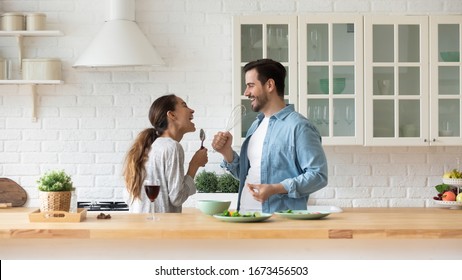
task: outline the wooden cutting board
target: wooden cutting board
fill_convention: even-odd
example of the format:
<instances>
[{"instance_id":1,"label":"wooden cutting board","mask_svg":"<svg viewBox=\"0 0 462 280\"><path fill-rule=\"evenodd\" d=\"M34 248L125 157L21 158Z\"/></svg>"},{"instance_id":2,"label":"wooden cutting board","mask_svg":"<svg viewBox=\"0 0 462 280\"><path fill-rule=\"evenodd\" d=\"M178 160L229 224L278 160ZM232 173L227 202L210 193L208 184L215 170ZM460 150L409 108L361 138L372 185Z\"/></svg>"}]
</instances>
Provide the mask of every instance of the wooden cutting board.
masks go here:
<instances>
[{"instance_id":1,"label":"wooden cutting board","mask_svg":"<svg viewBox=\"0 0 462 280\"><path fill-rule=\"evenodd\" d=\"M27 199L27 193L22 187L12 180L7 178L0 178L0 203L11 203L13 207L23 206L26 203Z\"/></svg>"}]
</instances>

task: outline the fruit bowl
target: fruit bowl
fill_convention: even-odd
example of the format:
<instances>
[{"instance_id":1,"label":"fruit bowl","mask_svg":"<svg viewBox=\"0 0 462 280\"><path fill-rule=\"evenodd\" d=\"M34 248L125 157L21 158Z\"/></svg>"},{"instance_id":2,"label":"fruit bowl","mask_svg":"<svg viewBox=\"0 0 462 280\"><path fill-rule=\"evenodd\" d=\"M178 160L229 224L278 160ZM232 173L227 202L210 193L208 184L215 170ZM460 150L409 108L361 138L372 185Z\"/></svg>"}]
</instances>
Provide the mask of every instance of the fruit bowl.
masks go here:
<instances>
[{"instance_id":1,"label":"fruit bowl","mask_svg":"<svg viewBox=\"0 0 462 280\"><path fill-rule=\"evenodd\" d=\"M337 94L342 93L345 87L346 78L334 78L333 83L333 90L334 94ZM320 79L320 87L321 91L325 94L328 94L329 92L329 79Z\"/></svg>"},{"instance_id":2,"label":"fruit bowl","mask_svg":"<svg viewBox=\"0 0 462 280\"><path fill-rule=\"evenodd\" d=\"M434 203L439 205L443 207L449 207L451 209L458 209L456 210L462 209L462 202L454 201L448 201L434 200Z\"/></svg>"},{"instance_id":3,"label":"fruit bowl","mask_svg":"<svg viewBox=\"0 0 462 280\"><path fill-rule=\"evenodd\" d=\"M462 178L443 178L442 180L444 184L455 186L462 187Z\"/></svg>"},{"instance_id":4,"label":"fruit bowl","mask_svg":"<svg viewBox=\"0 0 462 280\"><path fill-rule=\"evenodd\" d=\"M225 210L229 209L229 207L231 203L231 201L210 200L200 200L198 201L197 202L197 208L199 208L199 210L205 214L210 215L218 214L223 212Z\"/></svg>"},{"instance_id":5,"label":"fruit bowl","mask_svg":"<svg viewBox=\"0 0 462 280\"><path fill-rule=\"evenodd\" d=\"M445 52L440 52L440 55L443 61L446 62L459 62L460 55L459 51L443 51Z\"/></svg>"}]
</instances>

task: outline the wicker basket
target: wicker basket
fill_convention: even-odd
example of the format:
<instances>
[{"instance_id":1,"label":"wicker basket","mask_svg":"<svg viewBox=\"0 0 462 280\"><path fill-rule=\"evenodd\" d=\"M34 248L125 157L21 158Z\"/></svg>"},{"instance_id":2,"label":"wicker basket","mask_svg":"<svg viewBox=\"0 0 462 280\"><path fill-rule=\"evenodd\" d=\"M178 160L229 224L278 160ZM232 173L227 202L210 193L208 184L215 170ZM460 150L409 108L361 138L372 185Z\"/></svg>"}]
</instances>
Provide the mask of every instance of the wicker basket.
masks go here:
<instances>
[{"instance_id":1,"label":"wicker basket","mask_svg":"<svg viewBox=\"0 0 462 280\"><path fill-rule=\"evenodd\" d=\"M61 192L40 192L40 198L41 202L40 209L41 212L56 211L64 211L69 212L71 199L71 191L63 191Z\"/></svg>"}]
</instances>

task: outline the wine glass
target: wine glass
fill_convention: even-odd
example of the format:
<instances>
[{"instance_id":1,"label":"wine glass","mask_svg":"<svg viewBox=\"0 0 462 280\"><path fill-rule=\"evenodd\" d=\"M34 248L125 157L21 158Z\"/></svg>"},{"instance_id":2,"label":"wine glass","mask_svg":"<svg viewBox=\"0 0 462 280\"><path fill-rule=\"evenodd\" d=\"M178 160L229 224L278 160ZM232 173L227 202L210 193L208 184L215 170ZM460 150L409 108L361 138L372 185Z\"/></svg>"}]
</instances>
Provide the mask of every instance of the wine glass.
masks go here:
<instances>
[{"instance_id":1,"label":"wine glass","mask_svg":"<svg viewBox=\"0 0 462 280\"><path fill-rule=\"evenodd\" d=\"M154 206L154 202L158 195L160 190L160 182L158 179L154 179L154 184L153 182L149 180L145 180L144 182L144 186L146 193L146 194L151 202L151 212L153 214L146 219L151 220L155 221L160 219L159 218L155 216L154 211L155 213Z\"/></svg>"},{"instance_id":2,"label":"wine glass","mask_svg":"<svg viewBox=\"0 0 462 280\"><path fill-rule=\"evenodd\" d=\"M313 51L313 60L316 61L317 59L318 40L318 33L316 29L315 29L310 32L311 46L311 47Z\"/></svg>"},{"instance_id":3,"label":"wine glass","mask_svg":"<svg viewBox=\"0 0 462 280\"><path fill-rule=\"evenodd\" d=\"M252 27L250 27L249 30L249 45L250 55L249 60L253 60L254 58L254 52L256 48L257 39L258 33L257 35L257 30Z\"/></svg>"},{"instance_id":4,"label":"wine glass","mask_svg":"<svg viewBox=\"0 0 462 280\"><path fill-rule=\"evenodd\" d=\"M345 121L349 124L347 125L351 125L354 120L354 113L352 107L349 105L346 106L345 115Z\"/></svg>"},{"instance_id":5,"label":"wine glass","mask_svg":"<svg viewBox=\"0 0 462 280\"><path fill-rule=\"evenodd\" d=\"M284 58L283 57L283 48L285 44L284 39L284 33L282 28L276 28L276 41L278 49L278 56L280 61L285 61L288 59Z\"/></svg>"},{"instance_id":6,"label":"wine glass","mask_svg":"<svg viewBox=\"0 0 462 280\"><path fill-rule=\"evenodd\" d=\"M322 116L322 120L324 123L324 124L328 125L329 123L329 110L328 105L324 105L323 108Z\"/></svg>"},{"instance_id":7,"label":"wine glass","mask_svg":"<svg viewBox=\"0 0 462 280\"><path fill-rule=\"evenodd\" d=\"M315 105L314 108L313 116L316 124L321 125L322 125L322 122L321 109L319 105Z\"/></svg>"},{"instance_id":8,"label":"wine glass","mask_svg":"<svg viewBox=\"0 0 462 280\"><path fill-rule=\"evenodd\" d=\"M307 110L307 116L310 121L314 123L314 110L311 105L308 105Z\"/></svg>"},{"instance_id":9,"label":"wine glass","mask_svg":"<svg viewBox=\"0 0 462 280\"><path fill-rule=\"evenodd\" d=\"M334 105L333 107L334 112L333 115L333 121L334 125L337 125L338 121L338 107L337 109Z\"/></svg>"}]
</instances>

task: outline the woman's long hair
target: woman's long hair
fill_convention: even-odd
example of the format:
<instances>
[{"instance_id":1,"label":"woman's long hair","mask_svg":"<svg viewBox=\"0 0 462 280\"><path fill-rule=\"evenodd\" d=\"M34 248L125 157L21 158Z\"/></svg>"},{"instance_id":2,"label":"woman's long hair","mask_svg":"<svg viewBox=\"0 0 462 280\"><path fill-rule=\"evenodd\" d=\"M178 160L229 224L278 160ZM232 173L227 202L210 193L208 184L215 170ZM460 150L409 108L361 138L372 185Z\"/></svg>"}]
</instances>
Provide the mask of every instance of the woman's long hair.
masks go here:
<instances>
[{"instance_id":1,"label":"woman's long hair","mask_svg":"<svg viewBox=\"0 0 462 280\"><path fill-rule=\"evenodd\" d=\"M174 111L177 100L175 94L171 94L160 97L154 101L149 110L149 120L153 127L145 129L139 133L127 154L125 160L123 173L125 180L126 187L130 195L130 201L140 197L144 181L147 173L145 166L152 143L160 136L164 133L168 126L167 111Z\"/></svg>"}]
</instances>

